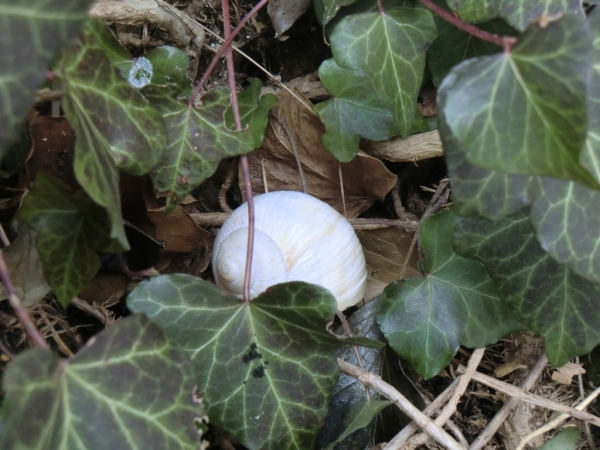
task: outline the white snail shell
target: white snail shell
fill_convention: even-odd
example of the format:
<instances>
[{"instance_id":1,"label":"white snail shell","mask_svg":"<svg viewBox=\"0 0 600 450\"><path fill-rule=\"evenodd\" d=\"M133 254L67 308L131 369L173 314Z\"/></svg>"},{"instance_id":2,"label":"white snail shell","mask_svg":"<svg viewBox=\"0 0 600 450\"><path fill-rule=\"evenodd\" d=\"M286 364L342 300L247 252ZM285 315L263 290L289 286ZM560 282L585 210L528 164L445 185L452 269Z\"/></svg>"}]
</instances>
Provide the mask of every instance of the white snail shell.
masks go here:
<instances>
[{"instance_id":1,"label":"white snail shell","mask_svg":"<svg viewBox=\"0 0 600 450\"><path fill-rule=\"evenodd\" d=\"M309 195L293 191L276 191L254 197L255 213L255 236L250 288L250 297L254 298L271 286L290 281L302 281L322 286L329 290L338 301L338 309L343 310L358 303L364 297L366 286L366 268L364 255L359 241L350 223L329 205ZM248 228L248 209L246 202L232 213L220 230L215 241L212 260L213 272L217 284L227 291L237 296L242 297L246 256Z\"/></svg>"}]
</instances>

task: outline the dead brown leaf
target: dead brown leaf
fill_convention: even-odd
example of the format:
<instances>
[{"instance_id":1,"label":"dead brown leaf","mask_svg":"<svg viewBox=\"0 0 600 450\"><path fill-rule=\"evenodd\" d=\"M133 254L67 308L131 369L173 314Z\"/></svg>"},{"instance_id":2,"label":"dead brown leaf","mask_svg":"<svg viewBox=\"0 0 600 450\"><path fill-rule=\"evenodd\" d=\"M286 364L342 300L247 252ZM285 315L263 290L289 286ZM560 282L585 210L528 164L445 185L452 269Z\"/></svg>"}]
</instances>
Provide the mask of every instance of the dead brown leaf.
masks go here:
<instances>
[{"instance_id":1,"label":"dead brown leaf","mask_svg":"<svg viewBox=\"0 0 600 450\"><path fill-rule=\"evenodd\" d=\"M125 294L127 290L128 279L124 274L107 269L103 269L98 273L79 295L79 298L91 304L96 304L103 307L110 307L117 303Z\"/></svg>"},{"instance_id":2,"label":"dead brown leaf","mask_svg":"<svg viewBox=\"0 0 600 450\"><path fill-rule=\"evenodd\" d=\"M336 160L325 148L320 141L325 129L319 118L310 108L310 102L297 92L304 104L287 92L278 92L279 101L272 109L262 147L249 155L249 161L252 189L255 194L265 193L264 178L270 191L287 190L303 191L302 173L306 188L306 192L326 202L348 218L354 218L366 210L377 200L382 200L395 184L397 177L388 170L382 162L361 152L352 162L343 164ZM342 174L345 199L345 212L340 185L340 165ZM240 188L243 194L243 178L240 174Z\"/></svg>"},{"instance_id":3,"label":"dead brown leaf","mask_svg":"<svg viewBox=\"0 0 600 450\"><path fill-rule=\"evenodd\" d=\"M580 365L574 363L568 362L568 363L556 369L552 374L552 378L553 380L565 385L571 385L573 377L577 375L586 373L585 369Z\"/></svg>"},{"instance_id":4,"label":"dead brown leaf","mask_svg":"<svg viewBox=\"0 0 600 450\"><path fill-rule=\"evenodd\" d=\"M157 240L165 242L165 249L180 252L190 252L200 246L212 248L214 240L214 235L200 228L182 207L180 205L168 215L164 215L161 209L149 209L148 214L156 229L155 236Z\"/></svg>"},{"instance_id":5,"label":"dead brown leaf","mask_svg":"<svg viewBox=\"0 0 600 450\"><path fill-rule=\"evenodd\" d=\"M359 231L357 235L363 247L367 268L367 288L364 301L368 301L380 295L388 284L397 281L411 243L411 238L404 229L394 227ZM414 278L423 276L417 268L418 257L413 251L403 278Z\"/></svg>"},{"instance_id":6,"label":"dead brown leaf","mask_svg":"<svg viewBox=\"0 0 600 450\"><path fill-rule=\"evenodd\" d=\"M507 348L505 352L505 363L497 367L494 371L495 377L502 378L514 371L523 368L531 368L536 362L542 354L544 347L542 338L538 335L531 331L525 331L514 334L514 346L507 344Z\"/></svg>"},{"instance_id":7,"label":"dead brown leaf","mask_svg":"<svg viewBox=\"0 0 600 450\"><path fill-rule=\"evenodd\" d=\"M271 0L268 5L267 11L273 26L276 32L276 36L281 40L281 35L287 31L295 22L311 5L311 0Z\"/></svg>"}]
</instances>

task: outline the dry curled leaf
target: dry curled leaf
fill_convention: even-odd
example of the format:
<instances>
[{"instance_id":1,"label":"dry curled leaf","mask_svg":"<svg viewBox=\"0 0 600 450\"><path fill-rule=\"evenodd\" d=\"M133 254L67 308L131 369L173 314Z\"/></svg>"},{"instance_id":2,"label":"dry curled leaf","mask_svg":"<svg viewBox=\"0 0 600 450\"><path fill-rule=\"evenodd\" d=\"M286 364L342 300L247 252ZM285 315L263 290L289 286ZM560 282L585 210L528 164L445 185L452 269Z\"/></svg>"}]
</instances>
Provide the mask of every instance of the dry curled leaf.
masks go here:
<instances>
[{"instance_id":1,"label":"dry curled leaf","mask_svg":"<svg viewBox=\"0 0 600 450\"><path fill-rule=\"evenodd\" d=\"M354 218L367 209L377 200L382 201L395 184L397 177L388 170L381 161L360 152L352 162L343 164L336 160L325 148L320 141L325 129L318 116L311 110L310 102L297 93L302 102L287 92L278 92L279 102L272 108L262 147L249 155L250 174L253 193L260 194L265 192L264 178L270 191L285 190L303 191L302 177L298 165L299 160L306 187L306 192L324 201L349 218ZM340 166L342 174L345 199L345 209L340 186ZM243 177L240 173L240 187L243 194Z\"/></svg>"},{"instance_id":2,"label":"dry curled leaf","mask_svg":"<svg viewBox=\"0 0 600 450\"><path fill-rule=\"evenodd\" d=\"M311 0L271 0L268 5L267 10L273 26L276 32L276 36L281 39L282 34L286 32L296 21L311 5Z\"/></svg>"},{"instance_id":3,"label":"dry curled leaf","mask_svg":"<svg viewBox=\"0 0 600 450\"><path fill-rule=\"evenodd\" d=\"M379 295L389 283L399 280L399 276L412 240L408 233L403 229L394 227L359 231L357 235L363 247L367 266L367 290L365 296L365 301L369 301ZM417 267L418 258L415 251L410 258L406 269L403 278L413 278L422 276Z\"/></svg>"},{"instance_id":4,"label":"dry curled leaf","mask_svg":"<svg viewBox=\"0 0 600 450\"><path fill-rule=\"evenodd\" d=\"M568 363L556 369L552 374L552 378L553 380L565 385L571 385L572 379L574 376L586 373L585 369L581 365L569 362Z\"/></svg>"},{"instance_id":5,"label":"dry curled leaf","mask_svg":"<svg viewBox=\"0 0 600 450\"><path fill-rule=\"evenodd\" d=\"M148 214L156 229L155 236L157 240L164 241L166 250L182 252L190 252L199 246L212 247L214 239L214 235L200 228L189 215L181 206L177 206L173 211L165 215L161 209L149 209Z\"/></svg>"}]
</instances>

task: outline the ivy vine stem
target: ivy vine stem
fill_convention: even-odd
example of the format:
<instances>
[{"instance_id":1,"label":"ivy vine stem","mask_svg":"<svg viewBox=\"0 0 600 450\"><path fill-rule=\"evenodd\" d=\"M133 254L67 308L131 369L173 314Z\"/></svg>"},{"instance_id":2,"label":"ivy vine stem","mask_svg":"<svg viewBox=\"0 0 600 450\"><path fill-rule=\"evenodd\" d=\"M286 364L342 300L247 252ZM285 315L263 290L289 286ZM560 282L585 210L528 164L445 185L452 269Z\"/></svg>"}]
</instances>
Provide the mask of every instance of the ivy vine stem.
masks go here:
<instances>
[{"instance_id":1,"label":"ivy vine stem","mask_svg":"<svg viewBox=\"0 0 600 450\"><path fill-rule=\"evenodd\" d=\"M238 24L232 32L230 36L226 38L221 46L217 51L211 62L191 96L189 102L189 108L193 107L196 98L206 83L210 75L216 66L220 59L225 53L241 30L250 19L255 16L260 9L269 1L267 0L260 0L246 15Z\"/></svg>"},{"instance_id":2,"label":"ivy vine stem","mask_svg":"<svg viewBox=\"0 0 600 450\"><path fill-rule=\"evenodd\" d=\"M480 39L503 47L505 52L510 52L511 48L516 42L516 38L495 35L480 29L470 24L463 21L438 5L432 0L419 0L422 4L448 22L460 29Z\"/></svg>"},{"instance_id":3,"label":"ivy vine stem","mask_svg":"<svg viewBox=\"0 0 600 450\"><path fill-rule=\"evenodd\" d=\"M31 318L25 307L21 303L15 291L2 251L0 249L0 278L7 294L10 305L15 312L27 334L38 347L48 349L49 345L44 339Z\"/></svg>"},{"instance_id":4,"label":"ivy vine stem","mask_svg":"<svg viewBox=\"0 0 600 450\"><path fill-rule=\"evenodd\" d=\"M240 159L241 161L248 207L248 237L244 278L243 291L243 298L245 302L250 302L250 279L251 275L255 225L254 206L250 178L248 160L247 155L242 155ZM242 127L239 108L232 47L229 44L226 49L227 75L231 93L232 108L236 131L241 131ZM224 36L227 42L231 35L230 13L229 0L222 0L222 10L223 16Z\"/></svg>"}]
</instances>

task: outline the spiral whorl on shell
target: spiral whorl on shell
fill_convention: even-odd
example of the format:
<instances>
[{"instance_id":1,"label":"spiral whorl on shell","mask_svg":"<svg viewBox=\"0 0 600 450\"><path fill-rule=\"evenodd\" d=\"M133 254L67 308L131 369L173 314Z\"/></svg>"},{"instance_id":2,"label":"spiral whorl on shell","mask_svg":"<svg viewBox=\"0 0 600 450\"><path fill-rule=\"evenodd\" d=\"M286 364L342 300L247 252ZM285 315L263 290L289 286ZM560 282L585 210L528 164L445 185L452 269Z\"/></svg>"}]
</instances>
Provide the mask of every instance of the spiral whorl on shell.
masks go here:
<instances>
[{"instance_id":1,"label":"spiral whorl on shell","mask_svg":"<svg viewBox=\"0 0 600 450\"><path fill-rule=\"evenodd\" d=\"M338 309L343 310L359 302L364 296L366 284L366 265L361 246L350 223L329 205L309 195L293 191L277 191L255 197L255 238L251 280L251 298L255 297L271 286L288 281L303 281L324 287L331 291L338 301ZM234 295L242 297L247 241L247 204L243 204L232 213L217 235L213 252L213 274L218 285Z\"/></svg>"}]
</instances>

